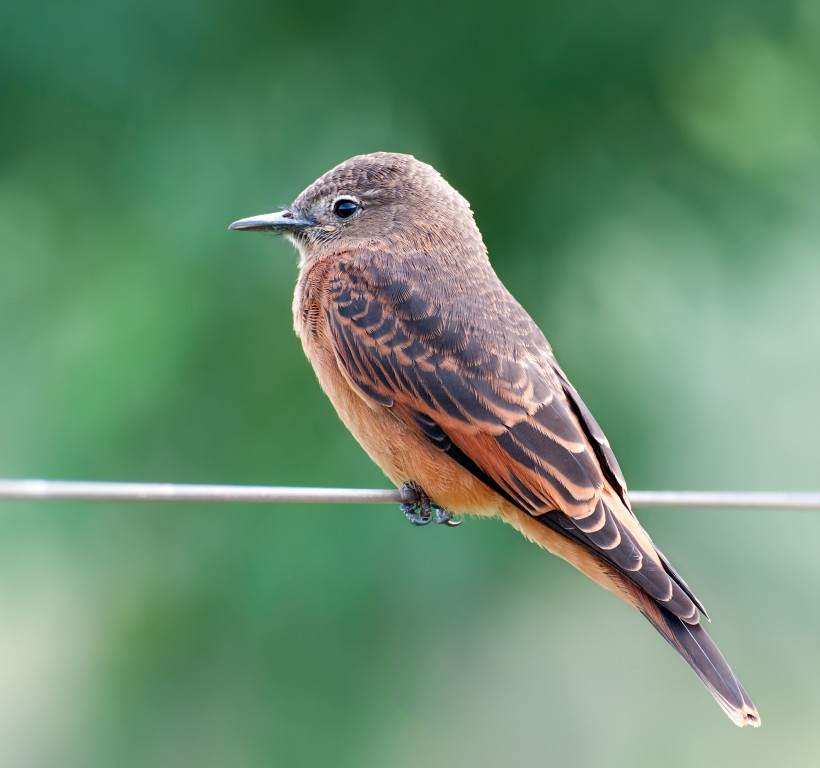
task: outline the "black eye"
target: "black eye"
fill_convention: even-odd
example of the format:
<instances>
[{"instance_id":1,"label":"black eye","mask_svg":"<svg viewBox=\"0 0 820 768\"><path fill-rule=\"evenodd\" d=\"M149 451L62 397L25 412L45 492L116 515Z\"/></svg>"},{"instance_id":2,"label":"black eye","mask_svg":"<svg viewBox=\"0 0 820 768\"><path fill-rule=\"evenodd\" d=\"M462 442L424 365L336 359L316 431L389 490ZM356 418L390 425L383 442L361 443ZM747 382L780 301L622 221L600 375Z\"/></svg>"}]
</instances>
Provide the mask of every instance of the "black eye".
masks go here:
<instances>
[{"instance_id":1,"label":"black eye","mask_svg":"<svg viewBox=\"0 0 820 768\"><path fill-rule=\"evenodd\" d=\"M346 219L353 215L361 206L354 200L347 198L342 198L337 200L336 200L333 206L333 212L339 219Z\"/></svg>"}]
</instances>

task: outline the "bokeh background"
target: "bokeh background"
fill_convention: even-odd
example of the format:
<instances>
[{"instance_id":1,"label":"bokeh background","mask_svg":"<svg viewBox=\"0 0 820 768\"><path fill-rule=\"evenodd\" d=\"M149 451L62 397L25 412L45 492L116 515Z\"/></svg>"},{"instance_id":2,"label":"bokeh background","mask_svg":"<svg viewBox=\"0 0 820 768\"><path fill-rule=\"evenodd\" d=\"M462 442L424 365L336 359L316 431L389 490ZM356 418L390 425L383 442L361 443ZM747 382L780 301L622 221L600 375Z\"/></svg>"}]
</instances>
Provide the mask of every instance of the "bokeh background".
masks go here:
<instances>
[{"instance_id":1,"label":"bokeh background","mask_svg":"<svg viewBox=\"0 0 820 768\"><path fill-rule=\"evenodd\" d=\"M287 203L319 174L352 154L381 149L410 152L436 166L472 203L498 272L547 333L564 367L609 435L632 489L808 490L820 486L820 11L813 0L476 4L311 3L5 0L0 13L0 476L307 485L386 486L321 394L290 325L296 256L284 241L226 231L228 222ZM495 521L468 521L458 530L412 529L394 507L30 503L0 506L0 763L4 766L573 766L816 765L820 759L820 515L811 512L644 510L641 519L711 610L713 632L763 713L763 729L738 731L646 622L569 568Z\"/></svg>"}]
</instances>

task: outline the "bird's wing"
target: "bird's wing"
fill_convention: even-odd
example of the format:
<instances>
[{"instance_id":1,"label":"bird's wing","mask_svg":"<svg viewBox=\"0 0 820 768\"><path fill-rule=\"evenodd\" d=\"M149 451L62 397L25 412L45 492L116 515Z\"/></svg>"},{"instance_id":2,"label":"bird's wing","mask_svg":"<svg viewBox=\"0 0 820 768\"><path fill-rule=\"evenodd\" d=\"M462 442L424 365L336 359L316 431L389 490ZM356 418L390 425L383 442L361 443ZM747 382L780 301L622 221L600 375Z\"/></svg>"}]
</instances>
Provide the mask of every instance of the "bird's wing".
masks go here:
<instances>
[{"instance_id":1,"label":"bird's wing","mask_svg":"<svg viewBox=\"0 0 820 768\"><path fill-rule=\"evenodd\" d=\"M595 554L684 621L697 623L699 603L662 557L630 511L621 472L602 431L554 361L549 345L522 307L499 284L491 316L485 309L486 302L473 302L467 315L458 320L416 289L417 281L392 274L388 279L370 269L342 264L327 281L325 309L339 367L359 393L372 403L393 409L397 416L414 425L436 447L538 521ZM616 504L602 492L606 483L617 493Z\"/></svg>"}]
</instances>

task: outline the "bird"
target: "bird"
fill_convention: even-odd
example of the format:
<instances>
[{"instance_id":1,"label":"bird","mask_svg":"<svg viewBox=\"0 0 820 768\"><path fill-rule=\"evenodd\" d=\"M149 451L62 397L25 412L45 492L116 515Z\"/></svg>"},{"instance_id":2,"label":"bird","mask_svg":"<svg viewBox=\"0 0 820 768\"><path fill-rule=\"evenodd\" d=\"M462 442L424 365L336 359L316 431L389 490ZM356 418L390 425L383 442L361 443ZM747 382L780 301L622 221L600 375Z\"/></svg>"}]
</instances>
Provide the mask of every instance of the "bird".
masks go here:
<instances>
[{"instance_id":1,"label":"bird","mask_svg":"<svg viewBox=\"0 0 820 768\"><path fill-rule=\"evenodd\" d=\"M641 526L631 508L625 480L607 438L558 363L544 334L496 275L469 203L432 166L404 153L376 152L352 157L323 174L283 210L234 221L229 229L280 233L296 247L300 266L293 301L294 328L321 385L343 422L370 457L402 492L402 510L413 525L458 525L457 515L497 516L543 548L563 558L587 576L638 610L688 663L731 720L738 726L760 726L758 711L702 624L709 617L700 601Z\"/></svg>"}]
</instances>

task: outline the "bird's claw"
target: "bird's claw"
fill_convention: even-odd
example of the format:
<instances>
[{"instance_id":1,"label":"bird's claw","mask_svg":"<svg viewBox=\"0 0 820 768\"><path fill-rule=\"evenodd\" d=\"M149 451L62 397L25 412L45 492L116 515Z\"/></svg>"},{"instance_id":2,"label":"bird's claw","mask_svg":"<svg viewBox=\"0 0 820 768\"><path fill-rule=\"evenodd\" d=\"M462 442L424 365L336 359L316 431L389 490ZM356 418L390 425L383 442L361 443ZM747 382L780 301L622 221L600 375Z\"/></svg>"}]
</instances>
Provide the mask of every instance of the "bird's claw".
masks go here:
<instances>
[{"instance_id":1,"label":"bird's claw","mask_svg":"<svg viewBox=\"0 0 820 768\"><path fill-rule=\"evenodd\" d=\"M416 483L406 482L401 488L402 501L400 508L412 525L417 526L425 526L431 523L442 524L452 527L460 525L462 521L454 519L454 515L448 511L434 504L422 489Z\"/></svg>"},{"instance_id":2,"label":"bird's claw","mask_svg":"<svg viewBox=\"0 0 820 768\"><path fill-rule=\"evenodd\" d=\"M457 527L464 521L454 519L454 515L447 510L434 505L432 506L436 513L432 521L437 524L444 524L449 527Z\"/></svg>"}]
</instances>

